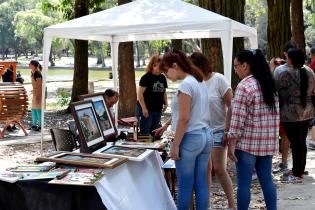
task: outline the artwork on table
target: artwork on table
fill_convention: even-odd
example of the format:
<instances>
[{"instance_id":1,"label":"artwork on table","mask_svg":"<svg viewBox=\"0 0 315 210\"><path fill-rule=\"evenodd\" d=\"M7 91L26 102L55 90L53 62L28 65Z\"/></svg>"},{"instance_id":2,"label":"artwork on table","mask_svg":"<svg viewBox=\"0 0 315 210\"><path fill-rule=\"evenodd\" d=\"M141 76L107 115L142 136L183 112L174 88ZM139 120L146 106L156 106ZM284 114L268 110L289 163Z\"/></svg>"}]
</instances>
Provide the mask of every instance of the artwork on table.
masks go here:
<instances>
[{"instance_id":1,"label":"artwork on table","mask_svg":"<svg viewBox=\"0 0 315 210\"><path fill-rule=\"evenodd\" d=\"M18 166L12 169L11 171L14 172L43 172L48 171L54 168L56 166L52 165L27 165L23 166Z\"/></svg>"},{"instance_id":2,"label":"artwork on table","mask_svg":"<svg viewBox=\"0 0 315 210\"><path fill-rule=\"evenodd\" d=\"M106 141L110 141L114 139L117 134L117 130L113 122L113 117L108 107L105 102L104 94L102 93L94 93L96 94L91 94L81 95L80 98L85 101L90 99L93 103L100 126Z\"/></svg>"},{"instance_id":3,"label":"artwork on table","mask_svg":"<svg viewBox=\"0 0 315 210\"><path fill-rule=\"evenodd\" d=\"M60 152L60 153L52 155L53 156L43 157L37 157L34 161L40 162L44 162L46 161L59 163L64 164L82 166L90 167L103 168L114 168L123 163L127 161L127 160L128 159L124 158L115 157L107 155L87 154L71 152Z\"/></svg>"},{"instance_id":4,"label":"artwork on table","mask_svg":"<svg viewBox=\"0 0 315 210\"><path fill-rule=\"evenodd\" d=\"M23 177L23 174L19 173L17 173L9 171L0 171L0 180L3 181L11 183L13 183L17 181Z\"/></svg>"},{"instance_id":5,"label":"artwork on table","mask_svg":"<svg viewBox=\"0 0 315 210\"><path fill-rule=\"evenodd\" d=\"M120 146L112 146L108 147L104 147L94 152L94 154L100 154L98 153L110 155L112 156L128 158L130 160L137 161L141 161L143 160L149 155L153 152L153 150L147 149L143 149L135 148Z\"/></svg>"},{"instance_id":6,"label":"artwork on table","mask_svg":"<svg viewBox=\"0 0 315 210\"><path fill-rule=\"evenodd\" d=\"M54 179L47 183L52 184L72 185L95 186L94 185L105 175L104 171L99 169L86 169L88 170L84 170L80 171L80 170L66 174L66 176L59 178Z\"/></svg>"},{"instance_id":7,"label":"artwork on table","mask_svg":"<svg viewBox=\"0 0 315 210\"><path fill-rule=\"evenodd\" d=\"M40 180L53 179L58 176L62 174L66 171L68 171L67 169L59 168L44 172L31 172L25 173L27 172L20 173L24 175L19 179L20 181L35 180Z\"/></svg>"},{"instance_id":8,"label":"artwork on table","mask_svg":"<svg viewBox=\"0 0 315 210\"><path fill-rule=\"evenodd\" d=\"M166 144L161 141L151 142L153 143L142 142L128 141L124 141L118 144L125 147L137 148L144 149L162 149L164 148Z\"/></svg>"},{"instance_id":9,"label":"artwork on table","mask_svg":"<svg viewBox=\"0 0 315 210\"><path fill-rule=\"evenodd\" d=\"M93 151L93 149L98 147L101 146L106 145L106 141L104 138L103 133L101 129L93 103L91 100L87 100L89 101L83 101L71 103L71 110L79 133L80 143L80 151L83 152L89 152Z\"/></svg>"}]
</instances>

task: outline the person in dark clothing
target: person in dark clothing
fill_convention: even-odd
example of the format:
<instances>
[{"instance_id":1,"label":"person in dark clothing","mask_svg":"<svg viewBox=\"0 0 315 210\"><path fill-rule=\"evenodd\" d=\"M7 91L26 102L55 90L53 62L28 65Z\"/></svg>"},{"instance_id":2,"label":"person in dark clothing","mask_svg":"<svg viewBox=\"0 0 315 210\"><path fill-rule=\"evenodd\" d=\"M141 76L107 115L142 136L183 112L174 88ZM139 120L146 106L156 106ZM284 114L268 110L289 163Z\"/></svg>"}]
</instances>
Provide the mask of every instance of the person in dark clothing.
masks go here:
<instances>
[{"instance_id":1,"label":"person in dark clothing","mask_svg":"<svg viewBox=\"0 0 315 210\"><path fill-rule=\"evenodd\" d=\"M11 64L6 70L2 76L3 83L4 82L13 82L13 67Z\"/></svg>"},{"instance_id":2,"label":"person in dark clothing","mask_svg":"<svg viewBox=\"0 0 315 210\"><path fill-rule=\"evenodd\" d=\"M140 134L151 134L153 130L157 129L159 126L162 113L165 111L168 105L166 92L167 84L165 76L161 72L158 65L160 59L158 55L153 55L146 69L146 74L141 77L138 90L137 95L138 100L136 108L136 114L138 121L140 124Z\"/></svg>"}]
</instances>

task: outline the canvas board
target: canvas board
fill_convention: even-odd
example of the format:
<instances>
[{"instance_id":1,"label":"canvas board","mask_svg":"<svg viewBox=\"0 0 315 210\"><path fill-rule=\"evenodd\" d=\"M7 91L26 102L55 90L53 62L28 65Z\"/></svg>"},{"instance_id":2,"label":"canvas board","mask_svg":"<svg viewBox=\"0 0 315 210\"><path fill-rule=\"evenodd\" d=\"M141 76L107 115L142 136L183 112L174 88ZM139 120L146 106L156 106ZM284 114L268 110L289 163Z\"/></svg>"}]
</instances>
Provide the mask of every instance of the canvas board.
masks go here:
<instances>
[{"instance_id":1,"label":"canvas board","mask_svg":"<svg viewBox=\"0 0 315 210\"><path fill-rule=\"evenodd\" d=\"M91 153L95 148L106 145L106 141L104 137L103 133L101 129L93 103L90 99L89 101L83 101L71 103L71 109L77 128L79 133L80 143L80 152L89 153Z\"/></svg>"},{"instance_id":2,"label":"canvas board","mask_svg":"<svg viewBox=\"0 0 315 210\"><path fill-rule=\"evenodd\" d=\"M60 153L52 155L53 156L43 157L37 157L34 161L41 162L46 162L44 161L54 162L62 164L91 167L102 168L114 168L122 164L127 161L127 158L110 156L108 155L86 154L82 153L68 152L60 152Z\"/></svg>"},{"instance_id":3,"label":"canvas board","mask_svg":"<svg viewBox=\"0 0 315 210\"><path fill-rule=\"evenodd\" d=\"M111 156L127 158L130 160L135 161L142 161L152 153L153 153L153 150L147 149L143 149L126 147L117 145L112 145L114 146L104 147L94 152L94 154L100 154L111 155Z\"/></svg>"}]
</instances>

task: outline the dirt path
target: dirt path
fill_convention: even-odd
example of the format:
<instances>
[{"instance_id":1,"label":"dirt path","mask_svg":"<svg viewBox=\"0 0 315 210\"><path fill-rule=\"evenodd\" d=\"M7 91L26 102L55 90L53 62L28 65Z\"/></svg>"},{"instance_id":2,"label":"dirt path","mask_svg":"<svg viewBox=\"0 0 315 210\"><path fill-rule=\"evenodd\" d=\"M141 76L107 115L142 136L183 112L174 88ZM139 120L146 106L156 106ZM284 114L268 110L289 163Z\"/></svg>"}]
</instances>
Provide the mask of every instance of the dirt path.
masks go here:
<instances>
[{"instance_id":1,"label":"dirt path","mask_svg":"<svg viewBox=\"0 0 315 210\"><path fill-rule=\"evenodd\" d=\"M300 184L283 184L276 180L280 177L275 176L275 182L277 186L278 200L278 209L281 210L310 210L315 209L315 151L308 151L307 168L309 175L305 176L304 183ZM32 144L14 145L0 146L0 170L17 165L33 163L34 158L40 155L40 143L30 143ZM227 209L227 200L221 187L217 179L214 179L213 185L211 189L211 194L210 198L211 204L211 209ZM45 112L45 122L48 128L51 127L66 127L66 121L72 118L71 115L64 115L59 112L50 112ZM258 181L253 181L252 186L252 197L250 207L250 209L264 209L264 200ZM48 96L50 100L54 100L55 93L57 88L67 88L71 87L71 82L50 82L47 84L48 90ZM112 87L112 81L102 81L93 83L96 92L104 91L107 87ZM228 169L233 181L234 188L236 191L235 170L234 163L228 160ZM51 141L43 143L44 154L50 154L54 149ZM26 126L30 125L31 117L29 112L23 121ZM274 157L274 165L279 164L279 156ZM28 91L32 88L27 84L25 86Z\"/></svg>"}]
</instances>

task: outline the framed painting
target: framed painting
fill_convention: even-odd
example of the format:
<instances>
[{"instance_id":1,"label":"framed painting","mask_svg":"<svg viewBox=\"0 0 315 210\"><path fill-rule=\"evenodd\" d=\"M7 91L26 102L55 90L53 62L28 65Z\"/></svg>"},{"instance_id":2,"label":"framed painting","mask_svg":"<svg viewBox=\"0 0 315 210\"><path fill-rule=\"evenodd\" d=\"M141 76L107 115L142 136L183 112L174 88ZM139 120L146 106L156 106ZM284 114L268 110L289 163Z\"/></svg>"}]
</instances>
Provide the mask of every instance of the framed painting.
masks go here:
<instances>
[{"instance_id":1,"label":"framed painting","mask_svg":"<svg viewBox=\"0 0 315 210\"><path fill-rule=\"evenodd\" d=\"M54 162L62 164L90 167L103 168L114 168L123 163L127 161L127 158L108 156L104 155L90 154L81 153L69 152L62 152L46 157L37 157L34 161L41 162Z\"/></svg>"},{"instance_id":2,"label":"framed painting","mask_svg":"<svg viewBox=\"0 0 315 210\"><path fill-rule=\"evenodd\" d=\"M120 146L135 148L146 149L155 149L157 150L165 148L166 145L167 144L161 141L152 142L152 143L133 141L122 141L124 142L120 142L119 145Z\"/></svg>"},{"instance_id":3,"label":"framed painting","mask_svg":"<svg viewBox=\"0 0 315 210\"><path fill-rule=\"evenodd\" d=\"M97 93L93 94L90 94L82 95L81 94L80 99L85 101L90 99L93 103L100 126L106 141L114 141L115 138L117 134L118 133L114 123L113 117L110 111L108 106L107 106L105 101L104 94L102 93Z\"/></svg>"},{"instance_id":4,"label":"framed painting","mask_svg":"<svg viewBox=\"0 0 315 210\"><path fill-rule=\"evenodd\" d=\"M103 154L118 157L128 158L129 160L136 161L141 161L143 160L152 153L153 153L153 150L147 149L134 148L128 147L120 146L112 145L114 146L104 147L94 152L93 154Z\"/></svg>"},{"instance_id":5,"label":"framed painting","mask_svg":"<svg viewBox=\"0 0 315 210\"><path fill-rule=\"evenodd\" d=\"M83 101L71 103L71 110L79 133L80 145L80 152L89 153L90 153L98 147L106 145L106 141L104 137L103 133L101 129L93 103L91 100L87 100L89 101Z\"/></svg>"}]
</instances>

